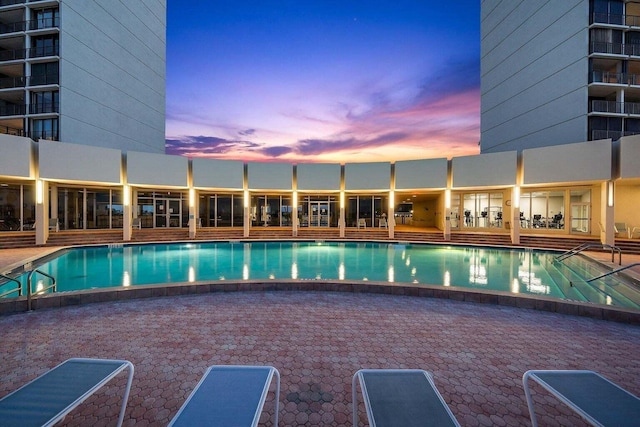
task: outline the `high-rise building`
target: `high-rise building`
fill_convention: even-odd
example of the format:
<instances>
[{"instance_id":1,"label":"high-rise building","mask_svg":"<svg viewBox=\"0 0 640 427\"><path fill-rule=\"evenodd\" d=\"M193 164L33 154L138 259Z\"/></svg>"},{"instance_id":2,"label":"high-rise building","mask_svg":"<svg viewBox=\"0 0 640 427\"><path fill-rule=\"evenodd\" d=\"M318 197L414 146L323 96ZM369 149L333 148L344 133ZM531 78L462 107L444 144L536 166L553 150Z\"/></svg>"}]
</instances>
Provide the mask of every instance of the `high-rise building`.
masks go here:
<instances>
[{"instance_id":1,"label":"high-rise building","mask_svg":"<svg viewBox=\"0 0 640 427\"><path fill-rule=\"evenodd\" d=\"M164 153L165 134L166 20L166 0L0 0L0 133L28 136L36 140L56 140L125 150Z\"/></svg>"},{"instance_id":2,"label":"high-rise building","mask_svg":"<svg viewBox=\"0 0 640 427\"><path fill-rule=\"evenodd\" d=\"M640 134L640 2L619 0L565 0L561 1L521 0L513 1L483 0L481 7L481 152L488 153L611 138L615 141L622 136Z\"/></svg>"}]
</instances>

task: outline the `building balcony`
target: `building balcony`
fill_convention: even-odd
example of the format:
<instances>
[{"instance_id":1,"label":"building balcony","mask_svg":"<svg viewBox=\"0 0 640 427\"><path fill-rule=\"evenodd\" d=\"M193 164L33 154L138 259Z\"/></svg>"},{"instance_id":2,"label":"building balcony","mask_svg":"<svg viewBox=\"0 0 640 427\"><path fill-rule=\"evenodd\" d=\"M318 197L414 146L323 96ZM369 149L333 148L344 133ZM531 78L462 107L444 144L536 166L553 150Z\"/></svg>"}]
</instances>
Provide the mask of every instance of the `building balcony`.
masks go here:
<instances>
[{"instance_id":1,"label":"building balcony","mask_svg":"<svg viewBox=\"0 0 640 427\"><path fill-rule=\"evenodd\" d=\"M0 116L21 116L25 115L26 111L26 105L22 104L8 104L4 105L0 105Z\"/></svg>"},{"instance_id":2,"label":"building balcony","mask_svg":"<svg viewBox=\"0 0 640 427\"><path fill-rule=\"evenodd\" d=\"M6 50L0 50L0 62L4 62L16 60L22 60L26 58L26 54L27 50L23 48L22 49Z\"/></svg>"},{"instance_id":3,"label":"building balcony","mask_svg":"<svg viewBox=\"0 0 640 427\"><path fill-rule=\"evenodd\" d=\"M640 56L640 44L625 44L619 43L599 42L595 42L591 41L590 44L590 54L622 55L625 56Z\"/></svg>"},{"instance_id":4,"label":"building balcony","mask_svg":"<svg viewBox=\"0 0 640 427\"><path fill-rule=\"evenodd\" d=\"M59 84L59 74L52 74L36 75L30 76L28 80L29 86L53 85Z\"/></svg>"},{"instance_id":5,"label":"building balcony","mask_svg":"<svg viewBox=\"0 0 640 427\"><path fill-rule=\"evenodd\" d=\"M57 102L53 103L54 102L50 102L46 103L30 104L29 107L29 114L50 114L59 113L59 105Z\"/></svg>"},{"instance_id":6,"label":"building balcony","mask_svg":"<svg viewBox=\"0 0 640 427\"><path fill-rule=\"evenodd\" d=\"M631 85L640 86L640 74L619 73L615 73L600 71L593 71L590 75L589 83L601 83L610 84Z\"/></svg>"},{"instance_id":7,"label":"building balcony","mask_svg":"<svg viewBox=\"0 0 640 427\"><path fill-rule=\"evenodd\" d=\"M590 24L598 24L619 25L625 25L625 15L605 13L592 13L590 21Z\"/></svg>"},{"instance_id":8,"label":"building balcony","mask_svg":"<svg viewBox=\"0 0 640 427\"><path fill-rule=\"evenodd\" d=\"M53 56L59 56L59 46L46 46L44 47L35 47L28 49L28 58L39 58Z\"/></svg>"},{"instance_id":9,"label":"building balcony","mask_svg":"<svg viewBox=\"0 0 640 427\"><path fill-rule=\"evenodd\" d=\"M614 142L624 136L638 135L640 132L636 131L623 131L601 130L591 130L591 140L612 139Z\"/></svg>"},{"instance_id":10,"label":"building balcony","mask_svg":"<svg viewBox=\"0 0 640 427\"><path fill-rule=\"evenodd\" d=\"M24 136L25 134L24 130L12 127L6 126L1 126L0 124L0 134L12 135L17 136Z\"/></svg>"},{"instance_id":11,"label":"building balcony","mask_svg":"<svg viewBox=\"0 0 640 427\"><path fill-rule=\"evenodd\" d=\"M59 135L58 131L45 130L41 131L34 130L28 136L35 141L42 140L58 141L59 139Z\"/></svg>"},{"instance_id":12,"label":"building balcony","mask_svg":"<svg viewBox=\"0 0 640 427\"><path fill-rule=\"evenodd\" d=\"M623 114L626 115L640 115L640 103L636 102L623 102L600 100L592 100L589 104L589 112L592 113Z\"/></svg>"},{"instance_id":13,"label":"building balcony","mask_svg":"<svg viewBox=\"0 0 640 427\"><path fill-rule=\"evenodd\" d=\"M59 28L59 18L45 18L34 20L29 21L29 30L39 30L55 28Z\"/></svg>"},{"instance_id":14,"label":"building balcony","mask_svg":"<svg viewBox=\"0 0 640 427\"><path fill-rule=\"evenodd\" d=\"M0 7L2 7L14 5L24 3L24 0L0 0Z\"/></svg>"},{"instance_id":15,"label":"building balcony","mask_svg":"<svg viewBox=\"0 0 640 427\"><path fill-rule=\"evenodd\" d=\"M19 77L8 77L0 78L0 89L5 89L18 88L25 87L26 79L25 77L21 76Z\"/></svg>"},{"instance_id":16,"label":"building balcony","mask_svg":"<svg viewBox=\"0 0 640 427\"><path fill-rule=\"evenodd\" d=\"M22 32L26 30L27 23L23 21L22 22L0 23L0 34L6 34L13 33Z\"/></svg>"}]
</instances>

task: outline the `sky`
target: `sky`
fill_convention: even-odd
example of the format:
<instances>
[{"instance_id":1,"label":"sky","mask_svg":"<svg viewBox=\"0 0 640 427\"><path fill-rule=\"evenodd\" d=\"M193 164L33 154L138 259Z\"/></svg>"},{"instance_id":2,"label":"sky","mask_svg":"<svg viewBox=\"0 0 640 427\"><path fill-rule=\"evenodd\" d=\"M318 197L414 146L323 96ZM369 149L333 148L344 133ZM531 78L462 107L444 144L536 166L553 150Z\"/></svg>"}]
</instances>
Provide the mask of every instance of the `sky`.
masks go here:
<instances>
[{"instance_id":1,"label":"sky","mask_svg":"<svg viewBox=\"0 0 640 427\"><path fill-rule=\"evenodd\" d=\"M385 0L169 0L167 18L167 60L166 153L186 156L249 161L302 163L327 162L332 163L393 161L465 156L479 153L480 121L480 1Z\"/></svg>"}]
</instances>

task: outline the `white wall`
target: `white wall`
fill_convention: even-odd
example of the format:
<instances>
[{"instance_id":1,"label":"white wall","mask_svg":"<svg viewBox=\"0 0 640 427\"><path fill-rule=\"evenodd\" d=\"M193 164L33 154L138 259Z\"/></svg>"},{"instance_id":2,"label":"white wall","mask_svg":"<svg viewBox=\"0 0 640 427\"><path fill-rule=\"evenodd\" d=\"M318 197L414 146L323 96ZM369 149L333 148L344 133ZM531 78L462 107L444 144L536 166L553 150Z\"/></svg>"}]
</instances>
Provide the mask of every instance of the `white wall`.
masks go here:
<instances>
[{"instance_id":1,"label":"white wall","mask_svg":"<svg viewBox=\"0 0 640 427\"><path fill-rule=\"evenodd\" d=\"M242 161L222 160L196 158L192 160L193 186L197 188L208 188L243 189L244 177L244 164Z\"/></svg>"},{"instance_id":2,"label":"white wall","mask_svg":"<svg viewBox=\"0 0 640 427\"><path fill-rule=\"evenodd\" d=\"M248 188L251 190L291 190L293 185L293 165L286 163L269 163L249 162L247 166L248 180Z\"/></svg>"},{"instance_id":3,"label":"white wall","mask_svg":"<svg viewBox=\"0 0 640 427\"><path fill-rule=\"evenodd\" d=\"M446 188L447 182L447 166L448 162L445 157L440 159L415 160L405 161L399 161L395 163L395 189L399 190L406 189L435 188Z\"/></svg>"},{"instance_id":4,"label":"white wall","mask_svg":"<svg viewBox=\"0 0 640 427\"><path fill-rule=\"evenodd\" d=\"M165 153L166 13L166 0L138 0L134 2L86 0L66 0L60 3L61 30L60 35L60 139L80 144L94 145L130 151Z\"/></svg>"},{"instance_id":5,"label":"white wall","mask_svg":"<svg viewBox=\"0 0 640 427\"><path fill-rule=\"evenodd\" d=\"M570 182L606 181L612 178L611 160L612 152L612 140L599 140L580 143L541 148L536 148L523 150L524 184L561 183Z\"/></svg>"},{"instance_id":6,"label":"white wall","mask_svg":"<svg viewBox=\"0 0 640 427\"><path fill-rule=\"evenodd\" d=\"M297 189L302 191L325 190L333 190L340 191L341 168L340 164L297 164Z\"/></svg>"},{"instance_id":7,"label":"white wall","mask_svg":"<svg viewBox=\"0 0 640 427\"><path fill-rule=\"evenodd\" d=\"M512 185L516 185L517 157L517 153L514 151L458 157L452 159L453 183L453 188Z\"/></svg>"},{"instance_id":8,"label":"white wall","mask_svg":"<svg viewBox=\"0 0 640 427\"><path fill-rule=\"evenodd\" d=\"M372 163L347 163L345 166L345 190L390 190L391 166L390 162L374 162Z\"/></svg>"},{"instance_id":9,"label":"white wall","mask_svg":"<svg viewBox=\"0 0 640 427\"><path fill-rule=\"evenodd\" d=\"M640 135L636 135L634 136L624 137L620 139L620 178L640 178Z\"/></svg>"},{"instance_id":10,"label":"white wall","mask_svg":"<svg viewBox=\"0 0 640 427\"><path fill-rule=\"evenodd\" d=\"M142 186L148 185L178 187L187 187L188 167L188 159L185 157L160 154L133 152L126 153L127 161L127 181L129 184Z\"/></svg>"},{"instance_id":11,"label":"white wall","mask_svg":"<svg viewBox=\"0 0 640 427\"><path fill-rule=\"evenodd\" d=\"M7 176L25 178L33 178L31 163L31 156L32 140L29 138L0 134L0 176Z\"/></svg>"},{"instance_id":12,"label":"white wall","mask_svg":"<svg viewBox=\"0 0 640 427\"><path fill-rule=\"evenodd\" d=\"M71 180L85 182L120 184L121 180L121 151L113 149L52 141L48 141L39 145L39 169L41 178L55 180Z\"/></svg>"},{"instance_id":13,"label":"white wall","mask_svg":"<svg viewBox=\"0 0 640 427\"><path fill-rule=\"evenodd\" d=\"M511 1L483 0L481 7L481 153L487 153L577 142L587 140L588 78L588 0L543 1L539 0L515 0Z\"/></svg>"}]
</instances>

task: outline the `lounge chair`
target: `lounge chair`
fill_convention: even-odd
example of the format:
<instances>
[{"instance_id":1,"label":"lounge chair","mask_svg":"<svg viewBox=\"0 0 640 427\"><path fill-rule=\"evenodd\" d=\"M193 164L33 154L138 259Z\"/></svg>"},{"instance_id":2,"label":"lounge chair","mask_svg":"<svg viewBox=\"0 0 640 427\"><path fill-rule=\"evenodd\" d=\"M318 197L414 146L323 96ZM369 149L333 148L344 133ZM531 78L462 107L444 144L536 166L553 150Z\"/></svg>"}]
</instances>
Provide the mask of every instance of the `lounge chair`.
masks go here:
<instances>
[{"instance_id":1,"label":"lounge chair","mask_svg":"<svg viewBox=\"0 0 640 427\"><path fill-rule=\"evenodd\" d=\"M275 417L274 426L278 425L280 379L279 371L275 368L268 366L210 366L202 378L168 426L205 426L214 425L219 427L230 426L236 427L245 426L257 426L274 374L276 378L275 405Z\"/></svg>"},{"instance_id":2,"label":"lounge chair","mask_svg":"<svg viewBox=\"0 0 640 427\"><path fill-rule=\"evenodd\" d=\"M50 218L49 221L49 229L50 231L59 232L59 222L57 218Z\"/></svg>"},{"instance_id":3,"label":"lounge chair","mask_svg":"<svg viewBox=\"0 0 640 427\"><path fill-rule=\"evenodd\" d=\"M141 229L141 218L137 217L132 219L132 228L135 229Z\"/></svg>"},{"instance_id":4,"label":"lounge chair","mask_svg":"<svg viewBox=\"0 0 640 427\"><path fill-rule=\"evenodd\" d=\"M638 426L640 418L640 399L597 373L592 371L578 370L529 370L523 376L523 385L533 427L537 427L534 406L529 385L529 380L535 381L581 416L593 426Z\"/></svg>"},{"instance_id":5,"label":"lounge chair","mask_svg":"<svg viewBox=\"0 0 640 427\"><path fill-rule=\"evenodd\" d=\"M619 234L623 234L623 237L626 237L631 238L631 230L627 227L626 223L614 223L614 228L616 235Z\"/></svg>"},{"instance_id":6,"label":"lounge chair","mask_svg":"<svg viewBox=\"0 0 640 427\"><path fill-rule=\"evenodd\" d=\"M127 386L123 398L117 426L122 425L135 367L127 360L116 360L75 358L69 359L13 392L0 400L0 425L4 427L17 426L23 427L32 426L51 426L61 420L71 411L123 370L128 367L129 371Z\"/></svg>"},{"instance_id":7,"label":"lounge chair","mask_svg":"<svg viewBox=\"0 0 640 427\"><path fill-rule=\"evenodd\" d=\"M361 227L366 229L367 227L366 219L364 218L359 218L357 222L357 227L358 229L361 228Z\"/></svg>"},{"instance_id":8,"label":"lounge chair","mask_svg":"<svg viewBox=\"0 0 640 427\"><path fill-rule=\"evenodd\" d=\"M357 381L360 384L370 426L375 427L389 427L400 426L405 427L422 426L460 426L434 384L432 374L426 371L405 369L397 370L374 370L364 369L356 372L353 377L352 384L353 426L357 427L358 423Z\"/></svg>"}]
</instances>

